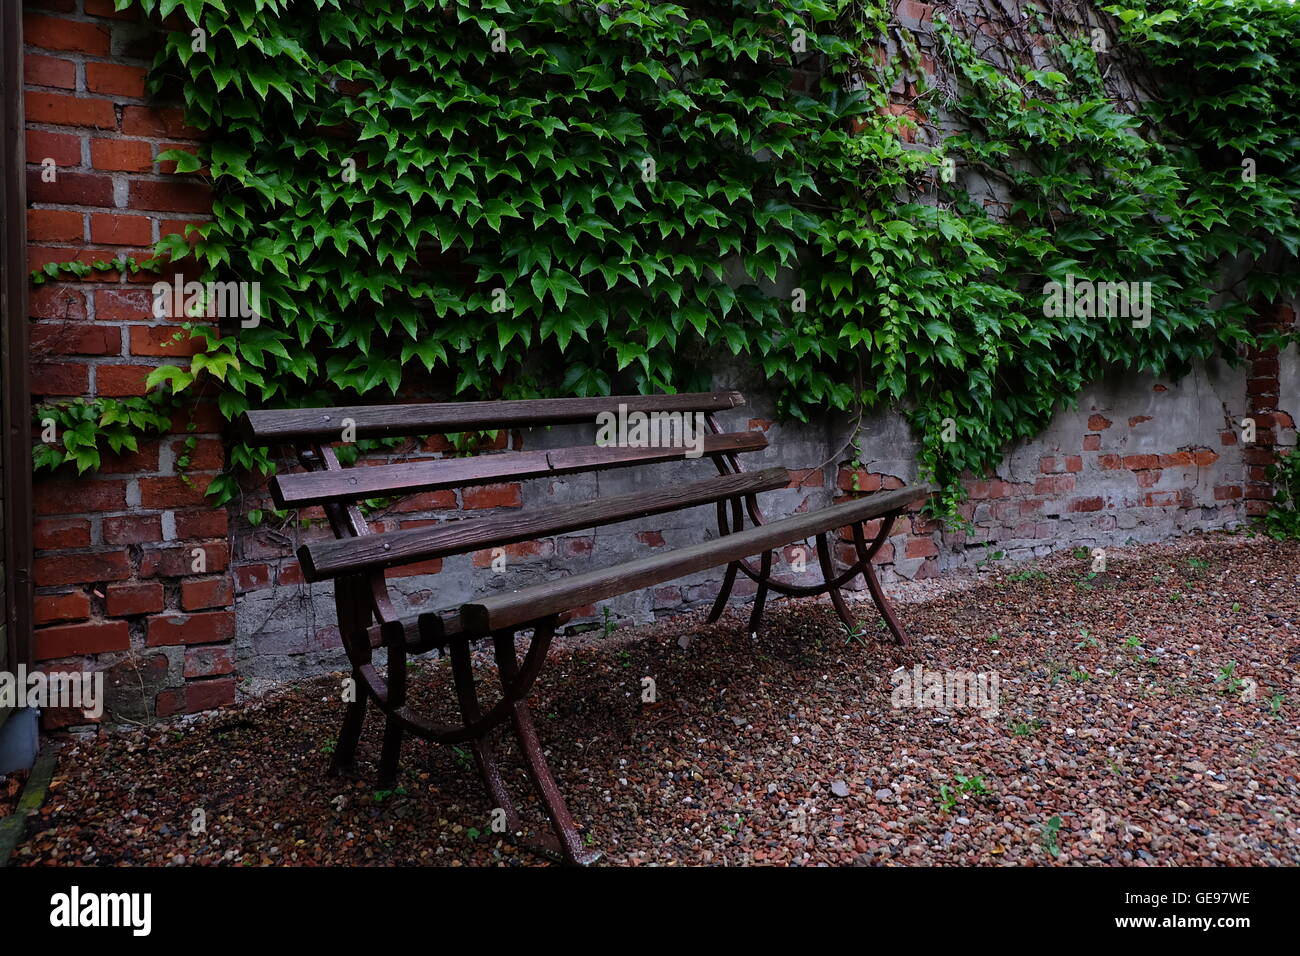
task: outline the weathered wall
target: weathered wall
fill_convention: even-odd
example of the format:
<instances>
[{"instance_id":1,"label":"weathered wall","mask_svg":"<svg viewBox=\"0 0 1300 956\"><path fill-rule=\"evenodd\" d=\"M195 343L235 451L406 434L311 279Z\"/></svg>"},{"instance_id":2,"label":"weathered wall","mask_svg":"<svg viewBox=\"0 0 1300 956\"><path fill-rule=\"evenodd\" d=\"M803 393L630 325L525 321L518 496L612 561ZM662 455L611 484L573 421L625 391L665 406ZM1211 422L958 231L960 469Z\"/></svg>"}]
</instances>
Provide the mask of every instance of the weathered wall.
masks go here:
<instances>
[{"instance_id":1,"label":"weathered wall","mask_svg":"<svg viewBox=\"0 0 1300 956\"><path fill-rule=\"evenodd\" d=\"M36 484L36 655L47 668L108 670L110 719L140 720L219 707L260 684L342 665L330 587L305 583L292 551L301 538L324 533L318 512L308 529L250 528L243 514L264 502L255 486L236 513L208 508L201 493L224 463L221 418L206 404L196 414L197 447L184 477L177 466L188 422L130 455L109 456L96 474L42 476ZM1034 441L1011 450L996 475L970 482L971 535L947 534L915 514L899 525L878 558L885 580L929 576L1000 551L1016 558L1064 547L1154 540L1197 528L1219 527L1263 510L1269 490L1262 474L1275 442L1294 445L1293 415L1300 404L1300 365L1293 349L1286 356L1252 355L1241 369L1207 368L1176 385L1137 378L1098 382ZM133 13L115 14L112 0L27 0L25 21L30 264L110 258L124 251L143 259L154 239L206 218L210 198L199 176L177 176L154 158L164 149L197 141L175 104L144 98L143 80L158 36ZM106 272L32 289L34 401L143 394L145 375L159 363L184 361L183 351L168 343L175 326L152 318L148 286L156 278ZM712 510L697 511L510 548L506 574L493 573L490 554L461 556L403 571L392 578L393 588L412 609L451 605L483 589L519 584L701 539L712 529ZM768 513L780 515L834 501L853 485L842 463L850 421L836 415L810 426L776 422L760 386L740 374L720 373L717 385L744 389L755 404L724 417L727 428L765 428L773 446L751 463L803 469L797 486L763 496ZM550 482L431 493L404 500L373 520L380 530L648 486L709 473L705 463ZM863 423L861 491L913 480L913 441L899 415L882 411ZM720 575L702 574L612 602L614 616L640 621L709 600ZM571 443L579 429L509 436L514 448ZM1249 412L1260 424L1258 447L1241 448L1231 427ZM901 0L903 23L921 28L931 11L924 3ZM75 715L48 714L47 727L68 724ZM916 92L912 78L895 90L906 101ZM57 176L43 180L43 159L53 159ZM202 549L206 567L195 571L193 549ZM432 440L421 453L437 455L443 446Z\"/></svg>"}]
</instances>

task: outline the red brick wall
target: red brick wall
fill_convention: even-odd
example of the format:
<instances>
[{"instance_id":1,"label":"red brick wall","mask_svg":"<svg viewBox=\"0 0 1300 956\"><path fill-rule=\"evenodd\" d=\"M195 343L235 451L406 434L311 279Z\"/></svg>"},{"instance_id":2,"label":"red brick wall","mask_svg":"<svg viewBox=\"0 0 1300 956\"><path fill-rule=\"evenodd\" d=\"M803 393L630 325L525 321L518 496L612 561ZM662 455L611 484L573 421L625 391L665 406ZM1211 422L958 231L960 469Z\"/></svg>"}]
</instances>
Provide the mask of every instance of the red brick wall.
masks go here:
<instances>
[{"instance_id":1,"label":"red brick wall","mask_svg":"<svg viewBox=\"0 0 1300 956\"><path fill-rule=\"evenodd\" d=\"M86 665L108 669L110 692L119 709L144 717L204 709L233 701L236 692L229 643L234 633L227 513L205 505L202 492L222 464L221 419L210 405L195 410L196 432L187 432L188 416L178 414L173 434L141 444L137 453L106 457L100 472L79 478L72 469L36 477L35 656L52 669ZM199 135L184 126L181 109L145 99L144 80L158 37L135 13L114 13L112 0L28 0L24 9L29 267L67 260L94 261L125 255L148 259L154 241L207 217L211 199L200 180L168 174L154 159L164 149L192 144ZM53 282L31 289L34 403L77 397L141 395L150 369L188 351L185 345L168 345L177 325L152 318L151 274L126 275L94 272L86 281ZM199 439L184 481L175 464L187 434ZM80 716L49 714L46 725L84 721ZM196 572L195 549L202 549L205 571ZM53 182L48 179L46 159L55 163Z\"/></svg>"}]
</instances>

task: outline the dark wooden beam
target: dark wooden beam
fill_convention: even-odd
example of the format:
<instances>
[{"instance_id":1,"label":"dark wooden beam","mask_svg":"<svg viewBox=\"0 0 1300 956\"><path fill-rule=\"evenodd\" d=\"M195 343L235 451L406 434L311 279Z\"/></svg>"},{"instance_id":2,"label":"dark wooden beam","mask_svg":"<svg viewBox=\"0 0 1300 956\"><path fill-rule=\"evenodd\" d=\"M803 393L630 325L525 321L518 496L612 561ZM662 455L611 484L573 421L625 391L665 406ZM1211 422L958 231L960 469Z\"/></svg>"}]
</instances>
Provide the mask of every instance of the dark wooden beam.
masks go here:
<instances>
[{"instance_id":1,"label":"dark wooden beam","mask_svg":"<svg viewBox=\"0 0 1300 956\"><path fill-rule=\"evenodd\" d=\"M797 515L697 544L491 596L461 606L461 620L469 631L489 632L518 627L553 614L636 590L647 588L676 578L760 554L807 537L897 511L933 492L931 486L916 486L874 494L809 513Z\"/></svg>"},{"instance_id":2,"label":"dark wooden beam","mask_svg":"<svg viewBox=\"0 0 1300 956\"><path fill-rule=\"evenodd\" d=\"M358 438L435 434L596 421L597 414L618 411L620 405L631 411L701 412L710 414L745 404L740 392L727 392L470 402L248 411L240 419L239 427L246 442L262 445L310 440L329 443L340 440L346 419L351 421Z\"/></svg>"},{"instance_id":3,"label":"dark wooden beam","mask_svg":"<svg viewBox=\"0 0 1300 956\"><path fill-rule=\"evenodd\" d=\"M310 582L345 574L391 567L650 516L788 486L789 474L783 467L716 477L688 484L650 489L572 504L551 506L544 510L452 521L442 525L367 535L351 539L319 541L302 545L297 553L305 576Z\"/></svg>"},{"instance_id":4,"label":"dark wooden beam","mask_svg":"<svg viewBox=\"0 0 1300 956\"><path fill-rule=\"evenodd\" d=\"M278 508L293 508L339 501L351 501L489 483L684 460L689 450L681 447L632 448L617 446L603 447L594 445L545 450L483 454L471 457L434 459L324 471L306 472L273 476L267 485ZM768 446L765 435L755 432L702 435L702 456L758 451Z\"/></svg>"}]
</instances>

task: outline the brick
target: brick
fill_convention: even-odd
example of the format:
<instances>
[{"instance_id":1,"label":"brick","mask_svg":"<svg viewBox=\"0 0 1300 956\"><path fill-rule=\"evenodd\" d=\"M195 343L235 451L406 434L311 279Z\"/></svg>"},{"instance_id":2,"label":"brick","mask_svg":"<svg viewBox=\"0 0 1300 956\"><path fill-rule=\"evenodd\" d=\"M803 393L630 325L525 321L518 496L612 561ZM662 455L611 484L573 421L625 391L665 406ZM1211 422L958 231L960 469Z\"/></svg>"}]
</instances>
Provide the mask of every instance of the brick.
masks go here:
<instances>
[{"instance_id":1,"label":"brick","mask_svg":"<svg viewBox=\"0 0 1300 956\"><path fill-rule=\"evenodd\" d=\"M35 521L33 540L37 549L46 550L81 548L89 546L91 541L90 521L81 518L55 519L46 518Z\"/></svg>"},{"instance_id":2,"label":"brick","mask_svg":"<svg viewBox=\"0 0 1300 956\"><path fill-rule=\"evenodd\" d=\"M549 542L529 541L501 546L507 560L507 565L512 562L525 560L542 556L550 551ZM472 560L472 566L476 568L491 568L494 558L494 553L497 548L480 550L473 553Z\"/></svg>"},{"instance_id":3,"label":"brick","mask_svg":"<svg viewBox=\"0 0 1300 956\"><path fill-rule=\"evenodd\" d=\"M181 608L187 611L229 607L233 602L233 592L230 580L224 577L216 577L208 579L183 581L181 587Z\"/></svg>"},{"instance_id":4,"label":"brick","mask_svg":"<svg viewBox=\"0 0 1300 956\"><path fill-rule=\"evenodd\" d=\"M1142 415L1132 416L1127 420L1130 428L1136 427L1139 424L1153 420L1152 416Z\"/></svg>"},{"instance_id":5,"label":"brick","mask_svg":"<svg viewBox=\"0 0 1300 956\"><path fill-rule=\"evenodd\" d=\"M103 457L99 470L101 474L134 474L159 471L160 465L159 457L160 453L158 441L145 441L140 443L135 452L125 450L120 453L107 452Z\"/></svg>"},{"instance_id":6,"label":"brick","mask_svg":"<svg viewBox=\"0 0 1300 956\"><path fill-rule=\"evenodd\" d=\"M197 233L188 231L189 226L210 226L213 220L189 219L162 219L159 224L159 235L164 237L170 235L179 235L192 245L198 241L199 237Z\"/></svg>"},{"instance_id":7,"label":"brick","mask_svg":"<svg viewBox=\"0 0 1300 956\"><path fill-rule=\"evenodd\" d=\"M882 478L880 474L868 472L863 469L852 470L854 469L841 468L837 477L837 488L846 492L869 493L877 491L881 488ZM853 486L856 477L857 487Z\"/></svg>"},{"instance_id":8,"label":"brick","mask_svg":"<svg viewBox=\"0 0 1300 956\"><path fill-rule=\"evenodd\" d=\"M86 88L92 92L142 99L145 95L145 84L146 72L144 68L113 63L97 62L87 62L85 68Z\"/></svg>"},{"instance_id":9,"label":"brick","mask_svg":"<svg viewBox=\"0 0 1300 956\"><path fill-rule=\"evenodd\" d=\"M145 181L137 180L130 184L130 207L139 210L160 210L174 213L193 212L198 213L211 211L212 195L208 187L186 183Z\"/></svg>"},{"instance_id":10,"label":"brick","mask_svg":"<svg viewBox=\"0 0 1300 956\"><path fill-rule=\"evenodd\" d=\"M38 130L28 129L26 133L26 154L27 162L39 165L45 158L53 159L57 166L65 167L81 166L81 140L79 136Z\"/></svg>"},{"instance_id":11,"label":"brick","mask_svg":"<svg viewBox=\"0 0 1300 956\"><path fill-rule=\"evenodd\" d=\"M185 687L179 688L169 688L159 693L155 700L155 713L158 718L170 717L183 712L185 704Z\"/></svg>"},{"instance_id":12,"label":"brick","mask_svg":"<svg viewBox=\"0 0 1300 956\"><path fill-rule=\"evenodd\" d=\"M1194 464L1198 467L1207 467L1211 465L1219 459L1219 455L1211 449L1198 449L1193 452L1192 456Z\"/></svg>"},{"instance_id":13,"label":"brick","mask_svg":"<svg viewBox=\"0 0 1300 956\"><path fill-rule=\"evenodd\" d=\"M146 245L152 241L152 221L146 217L138 216L124 216L106 213L99 213L90 215L91 242L109 245L126 245L135 246Z\"/></svg>"},{"instance_id":14,"label":"brick","mask_svg":"<svg viewBox=\"0 0 1300 956\"><path fill-rule=\"evenodd\" d=\"M204 493L211 480L210 476L193 475L188 483L178 476L151 478L142 478L139 483L141 492L141 503L144 508L160 510L199 505L204 503Z\"/></svg>"},{"instance_id":15,"label":"brick","mask_svg":"<svg viewBox=\"0 0 1300 956\"><path fill-rule=\"evenodd\" d=\"M1214 498L1217 500L1231 500L1241 498L1243 493L1241 486L1216 486L1214 489Z\"/></svg>"},{"instance_id":16,"label":"brick","mask_svg":"<svg viewBox=\"0 0 1300 956\"><path fill-rule=\"evenodd\" d=\"M199 613L157 616L149 619L146 636L146 646L170 646L213 643L231 639L234 635L234 615L232 611L208 611Z\"/></svg>"},{"instance_id":17,"label":"brick","mask_svg":"<svg viewBox=\"0 0 1300 956\"><path fill-rule=\"evenodd\" d=\"M228 535L228 512L223 509L215 510L176 512L175 518L177 536L183 539L220 538Z\"/></svg>"},{"instance_id":18,"label":"brick","mask_svg":"<svg viewBox=\"0 0 1300 956\"><path fill-rule=\"evenodd\" d=\"M1104 507L1104 500L1099 497L1090 497L1086 498L1077 498L1072 500L1069 504L1068 511L1073 513L1101 511Z\"/></svg>"},{"instance_id":19,"label":"brick","mask_svg":"<svg viewBox=\"0 0 1300 956\"><path fill-rule=\"evenodd\" d=\"M589 557L593 551L594 539L590 537L573 536L560 538L558 542L558 549L561 557L567 559L579 559Z\"/></svg>"},{"instance_id":20,"label":"brick","mask_svg":"<svg viewBox=\"0 0 1300 956\"><path fill-rule=\"evenodd\" d=\"M102 321L135 320L152 319L152 294L143 290L95 290L94 295L96 318Z\"/></svg>"},{"instance_id":21,"label":"brick","mask_svg":"<svg viewBox=\"0 0 1300 956\"><path fill-rule=\"evenodd\" d=\"M38 480L34 487L34 502L37 515L56 515L83 514L125 509L126 505L124 482L117 480L86 480L66 481Z\"/></svg>"},{"instance_id":22,"label":"brick","mask_svg":"<svg viewBox=\"0 0 1300 956\"><path fill-rule=\"evenodd\" d=\"M1098 464L1102 469L1111 470L1119 469L1123 467L1123 460L1119 455L1113 454L1103 454L1098 457Z\"/></svg>"},{"instance_id":23,"label":"brick","mask_svg":"<svg viewBox=\"0 0 1300 956\"><path fill-rule=\"evenodd\" d=\"M407 564L386 571L389 577L394 578L430 575L440 573L442 566L442 559L438 558L411 564Z\"/></svg>"},{"instance_id":24,"label":"brick","mask_svg":"<svg viewBox=\"0 0 1300 956\"><path fill-rule=\"evenodd\" d=\"M46 284L30 290L28 301L28 313L31 318L61 319L83 319L87 318L86 297L82 291L65 285Z\"/></svg>"},{"instance_id":25,"label":"brick","mask_svg":"<svg viewBox=\"0 0 1300 956\"><path fill-rule=\"evenodd\" d=\"M1190 467L1193 463L1193 455L1189 452L1182 451L1170 454L1162 454L1158 456L1158 463L1161 468L1172 467Z\"/></svg>"},{"instance_id":26,"label":"brick","mask_svg":"<svg viewBox=\"0 0 1300 956\"><path fill-rule=\"evenodd\" d=\"M96 372L96 388L98 395L106 397L141 396L147 393L145 383L146 378L153 370L153 366L121 365L100 365Z\"/></svg>"},{"instance_id":27,"label":"brick","mask_svg":"<svg viewBox=\"0 0 1300 956\"><path fill-rule=\"evenodd\" d=\"M23 41L27 46L50 50L59 50L107 57L111 52L109 28L97 23L45 16L28 13L23 18Z\"/></svg>"},{"instance_id":28,"label":"brick","mask_svg":"<svg viewBox=\"0 0 1300 956\"><path fill-rule=\"evenodd\" d=\"M301 566L297 561L289 561L279 566L277 578L277 583L282 586L291 585L298 585L306 582Z\"/></svg>"},{"instance_id":29,"label":"brick","mask_svg":"<svg viewBox=\"0 0 1300 956\"><path fill-rule=\"evenodd\" d=\"M130 650L129 626L123 621L92 622L62 625L37 630L35 636L35 656L37 660L47 660L87 654L95 654Z\"/></svg>"},{"instance_id":30,"label":"brick","mask_svg":"<svg viewBox=\"0 0 1300 956\"><path fill-rule=\"evenodd\" d=\"M185 704L184 709L186 713L197 713L235 704L236 686L233 678L218 678L220 679L193 681L185 686Z\"/></svg>"},{"instance_id":31,"label":"brick","mask_svg":"<svg viewBox=\"0 0 1300 956\"><path fill-rule=\"evenodd\" d=\"M116 116L113 101L109 99L82 97L42 91L27 91L24 98L24 108L26 112L26 121L32 123L44 123L63 126L77 126L104 129L116 128Z\"/></svg>"},{"instance_id":32,"label":"brick","mask_svg":"<svg viewBox=\"0 0 1300 956\"><path fill-rule=\"evenodd\" d=\"M1101 446L1101 435L1091 434L1083 436L1082 449L1085 451L1099 451Z\"/></svg>"},{"instance_id":33,"label":"brick","mask_svg":"<svg viewBox=\"0 0 1300 956\"><path fill-rule=\"evenodd\" d=\"M1057 475L1047 475L1040 477L1034 482L1033 495L1059 495L1067 493L1073 490L1075 485L1075 478L1067 473Z\"/></svg>"},{"instance_id":34,"label":"brick","mask_svg":"<svg viewBox=\"0 0 1300 956\"><path fill-rule=\"evenodd\" d=\"M90 147L91 165L96 169L113 171L146 172L150 171L153 165L151 144L141 140L96 138L91 140Z\"/></svg>"},{"instance_id":35,"label":"brick","mask_svg":"<svg viewBox=\"0 0 1300 956\"><path fill-rule=\"evenodd\" d=\"M263 589L271 586L271 571L268 565L260 564L244 565L236 568L234 572L237 592L242 593L250 591Z\"/></svg>"},{"instance_id":36,"label":"brick","mask_svg":"<svg viewBox=\"0 0 1300 956\"><path fill-rule=\"evenodd\" d=\"M106 613L113 617L131 616L161 612L164 607L164 593L162 585L156 582L111 584L106 591Z\"/></svg>"},{"instance_id":37,"label":"brick","mask_svg":"<svg viewBox=\"0 0 1300 956\"><path fill-rule=\"evenodd\" d=\"M46 86L72 90L76 85L76 70L74 61L55 57L32 54L24 56L24 82L26 86Z\"/></svg>"},{"instance_id":38,"label":"brick","mask_svg":"<svg viewBox=\"0 0 1300 956\"><path fill-rule=\"evenodd\" d=\"M39 586L52 586L122 580L131 576L126 553L108 553L43 555L36 557L34 564L35 583Z\"/></svg>"},{"instance_id":39,"label":"brick","mask_svg":"<svg viewBox=\"0 0 1300 956\"><path fill-rule=\"evenodd\" d=\"M165 138L195 140L206 138L206 134L202 131L186 125L184 119L184 110L177 108L162 108L130 105L123 108L122 131L125 135L155 138Z\"/></svg>"},{"instance_id":40,"label":"brick","mask_svg":"<svg viewBox=\"0 0 1300 956\"><path fill-rule=\"evenodd\" d=\"M1138 486L1142 488L1150 488L1155 487L1158 483L1163 472L1158 469L1149 469L1135 472L1136 481Z\"/></svg>"},{"instance_id":41,"label":"brick","mask_svg":"<svg viewBox=\"0 0 1300 956\"><path fill-rule=\"evenodd\" d=\"M475 488L466 488L462 493L465 509L479 509L501 507L517 508L522 506L521 486L517 483L487 485Z\"/></svg>"},{"instance_id":42,"label":"brick","mask_svg":"<svg viewBox=\"0 0 1300 956\"><path fill-rule=\"evenodd\" d=\"M657 531L646 531L636 533L637 540L643 545L650 547L662 547L666 543L661 532Z\"/></svg>"},{"instance_id":43,"label":"brick","mask_svg":"<svg viewBox=\"0 0 1300 956\"><path fill-rule=\"evenodd\" d=\"M30 387L32 395L51 396L80 396L89 393L89 368L84 364L56 363L43 363L32 367Z\"/></svg>"},{"instance_id":44,"label":"brick","mask_svg":"<svg viewBox=\"0 0 1300 956\"><path fill-rule=\"evenodd\" d=\"M31 341L33 350L47 354L78 355L118 355L121 350L121 335L117 328L103 326L44 322L31 326Z\"/></svg>"},{"instance_id":45,"label":"brick","mask_svg":"<svg viewBox=\"0 0 1300 956\"><path fill-rule=\"evenodd\" d=\"M130 351L132 355L154 356L191 356L203 350L204 344L201 338L190 337L189 333L173 325L167 326L136 326L129 327Z\"/></svg>"},{"instance_id":46,"label":"brick","mask_svg":"<svg viewBox=\"0 0 1300 956\"><path fill-rule=\"evenodd\" d=\"M123 545L162 541L161 517L148 515L116 515L103 518L101 526L104 544Z\"/></svg>"},{"instance_id":47,"label":"brick","mask_svg":"<svg viewBox=\"0 0 1300 956\"><path fill-rule=\"evenodd\" d=\"M184 661L184 676L188 679L218 676L233 673L235 663L228 647L193 647L186 649Z\"/></svg>"},{"instance_id":48,"label":"brick","mask_svg":"<svg viewBox=\"0 0 1300 956\"><path fill-rule=\"evenodd\" d=\"M89 596L83 591L75 591L64 594L37 594L33 600L34 623L38 625L60 622L83 621L90 616L90 605Z\"/></svg>"},{"instance_id":49,"label":"brick","mask_svg":"<svg viewBox=\"0 0 1300 956\"><path fill-rule=\"evenodd\" d=\"M188 468L193 471L212 471L219 470L224 467L225 461L224 451L225 447L224 443L217 439L198 439L193 448L186 450L184 440L174 442L172 446L174 455L177 460L185 456L189 457Z\"/></svg>"},{"instance_id":50,"label":"brick","mask_svg":"<svg viewBox=\"0 0 1300 956\"><path fill-rule=\"evenodd\" d=\"M27 187L27 197L30 204L53 204L91 206L111 208L116 205L111 177L99 174L58 171L54 182L44 182L39 169L28 170ZM62 259L70 258L64 251Z\"/></svg>"},{"instance_id":51,"label":"brick","mask_svg":"<svg viewBox=\"0 0 1300 956\"><path fill-rule=\"evenodd\" d=\"M1159 466L1159 456L1151 454L1141 454L1137 455L1124 456L1123 460L1124 466L1130 470L1139 470L1155 468Z\"/></svg>"},{"instance_id":52,"label":"brick","mask_svg":"<svg viewBox=\"0 0 1300 956\"><path fill-rule=\"evenodd\" d=\"M931 538L918 538L914 537L908 539L906 547L906 557L911 558L936 556L939 552L938 547Z\"/></svg>"},{"instance_id":53,"label":"brick","mask_svg":"<svg viewBox=\"0 0 1300 956\"><path fill-rule=\"evenodd\" d=\"M145 550L141 556L140 577L182 577L191 575L219 573L228 568L229 550L226 541L197 543L190 542L177 546ZM201 565L195 565L198 560L195 550L201 550L203 561Z\"/></svg>"}]
</instances>

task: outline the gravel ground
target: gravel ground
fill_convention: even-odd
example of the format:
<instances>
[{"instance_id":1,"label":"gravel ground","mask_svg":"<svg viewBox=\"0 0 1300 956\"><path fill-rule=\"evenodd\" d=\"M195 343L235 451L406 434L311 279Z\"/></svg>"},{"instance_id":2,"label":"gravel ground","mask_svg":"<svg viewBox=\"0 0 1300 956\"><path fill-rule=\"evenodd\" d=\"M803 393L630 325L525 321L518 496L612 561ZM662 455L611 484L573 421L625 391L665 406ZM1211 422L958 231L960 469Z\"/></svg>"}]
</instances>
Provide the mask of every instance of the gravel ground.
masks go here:
<instances>
[{"instance_id":1,"label":"gravel ground","mask_svg":"<svg viewBox=\"0 0 1300 956\"><path fill-rule=\"evenodd\" d=\"M1110 551L1107 572L1091 575L1088 560L1065 555L900 588L899 613L917 643L909 653L887 644L868 603L859 635L847 636L823 603L781 601L756 639L745 633L742 608L710 627L698 615L572 642L556 650L533 695L540 732L578 823L611 864L984 865L1300 865L1300 686L1300 545L1218 533L1164 546ZM213 716L67 743L47 802L13 862L31 864L534 864L543 861L490 833L490 811L465 754L415 741L407 744L399 789L378 794L372 782L381 722L371 717L360 753L364 778L343 781L323 773L340 714L336 678L321 678ZM938 701L950 709L893 706L896 667L998 675L992 701ZM449 701L445 664L418 665L411 694ZM504 748L516 794L524 791L512 751ZM642 678L653 677L658 702L642 703ZM198 809L205 814L206 832L190 832Z\"/></svg>"}]
</instances>

